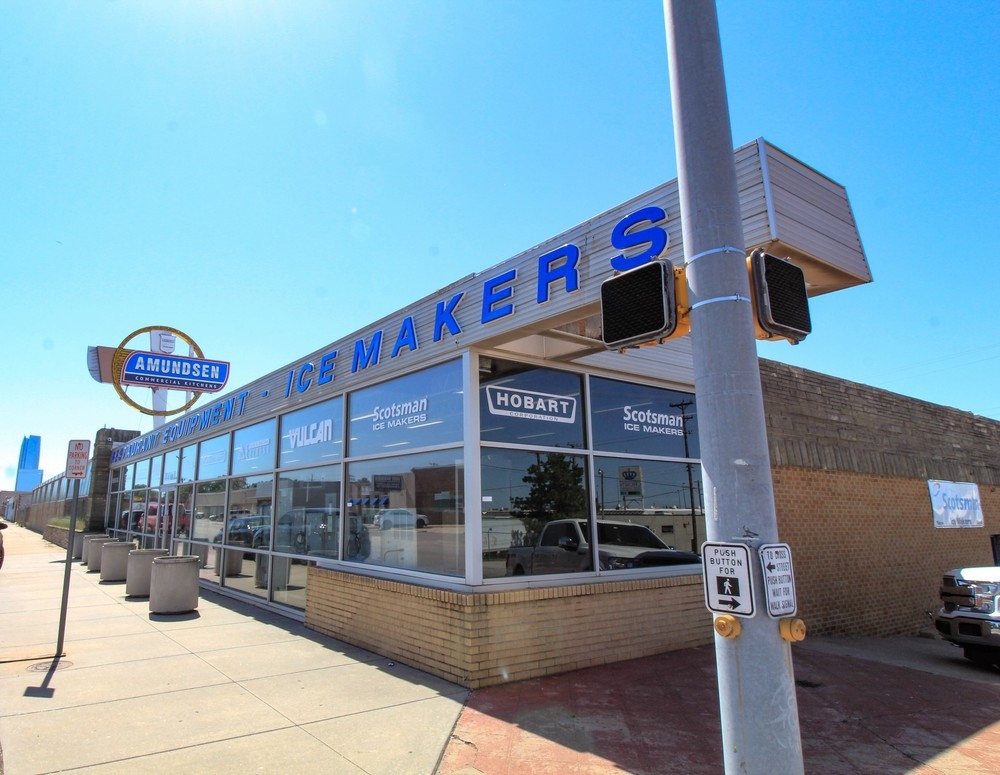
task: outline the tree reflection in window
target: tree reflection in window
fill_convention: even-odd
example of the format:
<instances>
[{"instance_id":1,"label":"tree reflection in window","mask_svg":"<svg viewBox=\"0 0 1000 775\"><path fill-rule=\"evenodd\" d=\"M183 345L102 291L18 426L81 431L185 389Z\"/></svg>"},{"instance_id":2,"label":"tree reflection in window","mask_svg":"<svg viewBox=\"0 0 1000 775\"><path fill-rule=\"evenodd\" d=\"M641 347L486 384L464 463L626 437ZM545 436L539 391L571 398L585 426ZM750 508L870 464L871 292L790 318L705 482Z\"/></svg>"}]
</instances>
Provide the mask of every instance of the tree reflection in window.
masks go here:
<instances>
[{"instance_id":1,"label":"tree reflection in window","mask_svg":"<svg viewBox=\"0 0 1000 775\"><path fill-rule=\"evenodd\" d=\"M554 453L537 455L537 461L527 468L527 473L521 480L530 487L527 496L511 498L511 514L521 520L525 528L523 535L512 534L512 545L530 546L535 544L543 526L550 521L568 518L587 518L587 497L584 485L584 468L577 457Z\"/></svg>"}]
</instances>

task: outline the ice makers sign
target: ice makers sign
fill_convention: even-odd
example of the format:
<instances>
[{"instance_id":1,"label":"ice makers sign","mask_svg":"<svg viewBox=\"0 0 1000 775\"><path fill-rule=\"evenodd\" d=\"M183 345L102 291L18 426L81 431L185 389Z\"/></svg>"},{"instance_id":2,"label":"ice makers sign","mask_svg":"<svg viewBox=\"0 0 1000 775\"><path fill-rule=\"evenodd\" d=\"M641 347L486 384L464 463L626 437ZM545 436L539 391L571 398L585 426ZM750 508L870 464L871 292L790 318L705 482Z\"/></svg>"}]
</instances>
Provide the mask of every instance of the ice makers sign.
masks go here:
<instances>
[{"instance_id":1,"label":"ice makers sign","mask_svg":"<svg viewBox=\"0 0 1000 775\"><path fill-rule=\"evenodd\" d=\"M576 398L572 396L563 396L491 385L486 387L490 414L562 423L571 423L575 422Z\"/></svg>"},{"instance_id":2,"label":"ice makers sign","mask_svg":"<svg viewBox=\"0 0 1000 775\"><path fill-rule=\"evenodd\" d=\"M163 354L141 351L132 351L126 358L121 372L120 383L155 388L157 387L202 392L217 392L223 389L228 381L230 363L190 357Z\"/></svg>"},{"instance_id":3,"label":"ice makers sign","mask_svg":"<svg viewBox=\"0 0 1000 775\"><path fill-rule=\"evenodd\" d=\"M952 528L975 527L982 528L984 525L978 485L974 483L929 480L928 484L935 528Z\"/></svg>"}]
</instances>

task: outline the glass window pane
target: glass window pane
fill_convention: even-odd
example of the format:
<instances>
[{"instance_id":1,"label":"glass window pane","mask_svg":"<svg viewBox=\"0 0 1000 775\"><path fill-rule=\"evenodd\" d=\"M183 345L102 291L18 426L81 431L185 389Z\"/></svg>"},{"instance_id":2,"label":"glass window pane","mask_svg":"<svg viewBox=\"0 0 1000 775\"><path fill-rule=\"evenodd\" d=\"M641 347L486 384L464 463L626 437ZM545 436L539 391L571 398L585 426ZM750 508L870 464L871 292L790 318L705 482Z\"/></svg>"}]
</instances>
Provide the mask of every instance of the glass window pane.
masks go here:
<instances>
[{"instance_id":1,"label":"glass window pane","mask_svg":"<svg viewBox=\"0 0 1000 775\"><path fill-rule=\"evenodd\" d=\"M331 463L341 460L343 449L342 416L343 399L339 397L334 399L290 413L282 417L278 465L282 468Z\"/></svg>"},{"instance_id":2,"label":"glass window pane","mask_svg":"<svg viewBox=\"0 0 1000 775\"><path fill-rule=\"evenodd\" d=\"M452 576L464 576L464 464L461 450L447 450L353 463L348 468L347 498L349 526L347 559L377 565L412 568Z\"/></svg>"},{"instance_id":3,"label":"glass window pane","mask_svg":"<svg viewBox=\"0 0 1000 775\"><path fill-rule=\"evenodd\" d=\"M700 464L631 459L623 457L597 457L595 461L595 484L599 520L623 521L643 525L649 528L666 544L681 550L696 552L700 550L700 544L706 539Z\"/></svg>"},{"instance_id":4,"label":"glass window pane","mask_svg":"<svg viewBox=\"0 0 1000 775\"><path fill-rule=\"evenodd\" d=\"M484 448L481 453L481 474L482 478L484 577L584 571L592 569L589 551L577 552L577 547L557 548L540 552L532 551L546 524L558 520L587 520L589 515L584 458L565 454ZM571 524L566 529L577 530Z\"/></svg>"},{"instance_id":5,"label":"glass window pane","mask_svg":"<svg viewBox=\"0 0 1000 775\"><path fill-rule=\"evenodd\" d=\"M162 455L158 455L151 459L150 487L159 487L161 483L161 479L163 459Z\"/></svg>"},{"instance_id":6,"label":"glass window pane","mask_svg":"<svg viewBox=\"0 0 1000 775\"><path fill-rule=\"evenodd\" d=\"M133 488L143 488L149 485L149 471L150 463L149 459L144 459L146 460L137 461L135 465L135 474Z\"/></svg>"},{"instance_id":7,"label":"glass window pane","mask_svg":"<svg viewBox=\"0 0 1000 775\"><path fill-rule=\"evenodd\" d=\"M233 454L232 475L249 474L273 470L275 449L274 439L276 424L276 420L272 419L253 426L236 431L233 435Z\"/></svg>"},{"instance_id":8,"label":"glass window pane","mask_svg":"<svg viewBox=\"0 0 1000 775\"><path fill-rule=\"evenodd\" d=\"M194 503L196 518L193 523L191 537L196 540L205 541L212 541L219 535L224 523L226 491L226 479L217 479L216 480L199 483L196 489Z\"/></svg>"},{"instance_id":9,"label":"glass window pane","mask_svg":"<svg viewBox=\"0 0 1000 775\"><path fill-rule=\"evenodd\" d=\"M408 375L355 393L350 397L350 455L354 456L394 451L405 452L420 447L458 442L462 440L463 399L461 361L452 361L417 373Z\"/></svg>"},{"instance_id":10,"label":"glass window pane","mask_svg":"<svg viewBox=\"0 0 1000 775\"><path fill-rule=\"evenodd\" d=\"M183 485L176 488L176 497L167 511L167 516L171 518L171 527L176 529L176 537L189 537L192 531L193 499L193 485Z\"/></svg>"},{"instance_id":11,"label":"glass window pane","mask_svg":"<svg viewBox=\"0 0 1000 775\"><path fill-rule=\"evenodd\" d=\"M183 448L180 460L180 475L179 482L193 482L195 478L197 446L196 443Z\"/></svg>"},{"instance_id":12,"label":"glass window pane","mask_svg":"<svg viewBox=\"0 0 1000 775\"><path fill-rule=\"evenodd\" d=\"M266 548L271 526L273 487L273 476L269 474L255 477L235 477L229 481L229 516L224 537L221 530L217 537L228 545L250 548Z\"/></svg>"},{"instance_id":13,"label":"glass window pane","mask_svg":"<svg viewBox=\"0 0 1000 775\"><path fill-rule=\"evenodd\" d=\"M300 555L316 555L331 558L339 558L341 470L340 464L323 467L293 471L280 476L278 484L278 508L272 538L274 551ZM266 547L267 541L263 540L261 545Z\"/></svg>"},{"instance_id":14,"label":"glass window pane","mask_svg":"<svg viewBox=\"0 0 1000 775\"><path fill-rule=\"evenodd\" d=\"M230 436L226 434L200 443L199 452L197 478L201 480L224 476L228 473L229 451Z\"/></svg>"},{"instance_id":15,"label":"glass window pane","mask_svg":"<svg viewBox=\"0 0 1000 775\"><path fill-rule=\"evenodd\" d=\"M594 448L613 452L686 458L700 458L697 430L697 416L694 394L594 377L589 380Z\"/></svg>"},{"instance_id":16,"label":"glass window pane","mask_svg":"<svg viewBox=\"0 0 1000 775\"><path fill-rule=\"evenodd\" d=\"M166 485L174 484L178 482L180 455L180 450L174 450L164 454L163 484Z\"/></svg>"},{"instance_id":17,"label":"glass window pane","mask_svg":"<svg viewBox=\"0 0 1000 775\"><path fill-rule=\"evenodd\" d=\"M524 444L536 447L559 447L582 448L584 444L584 431L582 405L582 379L580 375L489 358L480 358L480 411L482 440Z\"/></svg>"}]
</instances>

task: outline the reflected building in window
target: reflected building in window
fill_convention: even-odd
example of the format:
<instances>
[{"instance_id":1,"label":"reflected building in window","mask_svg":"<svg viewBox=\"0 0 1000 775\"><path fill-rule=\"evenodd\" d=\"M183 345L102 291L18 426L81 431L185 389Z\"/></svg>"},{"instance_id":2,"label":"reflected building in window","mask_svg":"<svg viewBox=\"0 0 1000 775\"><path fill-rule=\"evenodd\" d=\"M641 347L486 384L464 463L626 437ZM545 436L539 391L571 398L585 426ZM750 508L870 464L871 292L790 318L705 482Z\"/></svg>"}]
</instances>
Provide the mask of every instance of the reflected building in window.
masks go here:
<instances>
[{"instance_id":1,"label":"reflected building in window","mask_svg":"<svg viewBox=\"0 0 1000 775\"><path fill-rule=\"evenodd\" d=\"M24 437L20 450L15 487L15 491L30 491L42 483L43 472L39 467L41 438L33 435Z\"/></svg>"}]
</instances>

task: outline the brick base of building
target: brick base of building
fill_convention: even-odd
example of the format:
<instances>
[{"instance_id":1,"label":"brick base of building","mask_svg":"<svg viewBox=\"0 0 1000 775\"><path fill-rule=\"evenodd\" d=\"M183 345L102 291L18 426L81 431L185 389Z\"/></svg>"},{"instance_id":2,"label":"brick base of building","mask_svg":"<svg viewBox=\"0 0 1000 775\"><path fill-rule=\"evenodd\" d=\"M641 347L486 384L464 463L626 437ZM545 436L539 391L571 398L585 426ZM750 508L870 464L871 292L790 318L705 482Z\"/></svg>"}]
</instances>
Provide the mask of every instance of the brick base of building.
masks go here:
<instances>
[{"instance_id":1,"label":"brick base of building","mask_svg":"<svg viewBox=\"0 0 1000 775\"><path fill-rule=\"evenodd\" d=\"M712 617L705 605L701 575L607 581L513 591L464 593L310 567L305 622L307 627L472 689L558 673L712 643Z\"/></svg>"}]
</instances>

